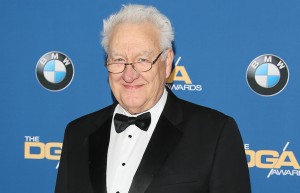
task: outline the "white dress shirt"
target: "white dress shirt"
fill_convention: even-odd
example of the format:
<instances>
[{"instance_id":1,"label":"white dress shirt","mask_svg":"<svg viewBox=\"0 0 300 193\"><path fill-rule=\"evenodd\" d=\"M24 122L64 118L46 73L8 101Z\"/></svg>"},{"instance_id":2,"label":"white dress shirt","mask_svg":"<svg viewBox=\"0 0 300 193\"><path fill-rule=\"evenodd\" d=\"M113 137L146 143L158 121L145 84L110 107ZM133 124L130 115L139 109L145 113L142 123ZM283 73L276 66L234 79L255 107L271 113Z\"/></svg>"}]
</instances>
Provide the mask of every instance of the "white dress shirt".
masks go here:
<instances>
[{"instance_id":1,"label":"white dress shirt","mask_svg":"<svg viewBox=\"0 0 300 193\"><path fill-rule=\"evenodd\" d=\"M140 163L146 148L153 133L159 118L165 105L167 98L167 92L165 88L163 94L158 103L146 112L151 112L151 123L147 131L143 131L134 125L130 125L126 130L120 133L116 133L114 123L112 119L110 138L107 159L106 184L108 193L128 193L134 176ZM139 116L137 115L131 115L119 105L117 105L113 115L117 113L123 114L129 116Z\"/></svg>"}]
</instances>

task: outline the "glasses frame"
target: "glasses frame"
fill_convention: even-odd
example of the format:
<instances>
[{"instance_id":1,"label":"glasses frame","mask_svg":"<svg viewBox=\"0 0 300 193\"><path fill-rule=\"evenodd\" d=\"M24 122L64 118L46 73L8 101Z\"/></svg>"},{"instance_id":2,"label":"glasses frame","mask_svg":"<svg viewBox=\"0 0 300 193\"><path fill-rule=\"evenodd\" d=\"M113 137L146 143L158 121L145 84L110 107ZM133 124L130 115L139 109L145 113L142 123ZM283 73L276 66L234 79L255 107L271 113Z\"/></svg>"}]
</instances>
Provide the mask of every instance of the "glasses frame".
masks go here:
<instances>
[{"instance_id":1,"label":"glasses frame","mask_svg":"<svg viewBox=\"0 0 300 193\"><path fill-rule=\"evenodd\" d=\"M115 74L119 74L125 71L126 67L129 65L131 65L133 69L137 72L147 72L151 70L153 65L154 65L165 50L163 50L163 51L159 53L157 57L151 62L150 61L148 62L152 65L151 66L148 70L144 71L138 71L136 70L134 65L138 63L140 63L140 62L124 63L118 63L120 64L124 64L124 67L122 71L121 72L117 72L117 73L109 71L107 67L110 65L115 64L117 63L108 63L106 62L106 67L109 73ZM105 60L107 61L108 59Z\"/></svg>"}]
</instances>

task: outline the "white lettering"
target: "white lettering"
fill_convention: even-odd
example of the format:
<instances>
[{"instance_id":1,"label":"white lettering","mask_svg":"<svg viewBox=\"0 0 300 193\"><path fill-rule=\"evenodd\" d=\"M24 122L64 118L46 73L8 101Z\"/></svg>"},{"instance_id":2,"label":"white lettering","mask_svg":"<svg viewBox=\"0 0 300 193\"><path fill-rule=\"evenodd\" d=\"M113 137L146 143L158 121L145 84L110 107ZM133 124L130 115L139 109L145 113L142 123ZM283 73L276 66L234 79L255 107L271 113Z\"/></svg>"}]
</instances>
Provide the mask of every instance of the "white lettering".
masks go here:
<instances>
[{"instance_id":1,"label":"white lettering","mask_svg":"<svg viewBox=\"0 0 300 193\"><path fill-rule=\"evenodd\" d=\"M280 176L280 175L287 176L287 175L290 176L300 176L300 170L285 170L279 169L281 170L277 169L272 169L269 174L268 177L268 179L271 175L275 175Z\"/></svg>"},{"instance_id":2,"label":"white lettering","mask_svg":"<svg viewBox=\"0 0 300 193\"><path fill-rule=\"evenodd\" d=\"M259 65L260 64L256 61L254 61L251 65L252 67L256 69Z\"/></svg>"},{"instance_id":3,"label":"white lettering","mask_svg":"<svg viewBox=\"0 0 300 193\"><path fill-rule=\"evenodd\" d=\"M63 62L66 66L70 64L70 62L68 58L65 58L63 61Z\"/></svg>"},{"instance_id":4,"label":"white lettering","mask_svg":"<svg viewBox=\"0 0 300 193\"><path fill-rule=\"evenodd\" d=\"M267 57L269 56L265 56L264 58L264 62L268 63L272 63L272 56Z\"/></svg>"},{"instance_id":5,"label":"white lettering","mask_svg":"<svg viewBox=\"0 0 300 193\"><path fill-rule=\"evenodd\" d=\"M52 53L52 59L58 59L58 53Z\"/></svg>"},{"instance_id":6,"label":"white lettering","mask_svg":"<svg viewBox=\"0 0 300 193\"><path fill-rule=\"evenodd\" d=\"M176 90L189 91L201 91L202 89L202 85L197 85L187 84L181 85L183 84L166 84L167 87L172 90Z\"/></svg>"},{"instance_id":7,"label":"white lettering","mask_svg":"<svg viewBox=\"0 0 300 193\"><path fill-rule=\"evenodd\" d=\"M250 146L250 144L244 144L244 148L245 150L249 150Z\"/></svg>"},{"instance_id":8,"label":"white lettering","mask_svg":"<svg viewBox=\"0 0 300 193\"><path fill-rule=\"evenodd\" d=\"M39 142L39 136L25 136L25 141L28 142Z\"/></svg>"},{"instance_id":9,"label":"white lettering","mask_svg":"<svg viewBox=\"0 0 300 193\"><path fill-rule=\"evenodd\" d=\"M46 64L47 60L46 58L41 58L39 62L44 65Z\"/></svg>"},{"instance_id":10,"label":"white lettering","mask_svg":"<svg viewBox=\"0 0 300 193\"><path fill-rule=\"evenodd\" d=\"M280 68L279 69L285 68L286 67L282 61L278 61L280 62L276 65Z\"/></svg>"}]
</instances>

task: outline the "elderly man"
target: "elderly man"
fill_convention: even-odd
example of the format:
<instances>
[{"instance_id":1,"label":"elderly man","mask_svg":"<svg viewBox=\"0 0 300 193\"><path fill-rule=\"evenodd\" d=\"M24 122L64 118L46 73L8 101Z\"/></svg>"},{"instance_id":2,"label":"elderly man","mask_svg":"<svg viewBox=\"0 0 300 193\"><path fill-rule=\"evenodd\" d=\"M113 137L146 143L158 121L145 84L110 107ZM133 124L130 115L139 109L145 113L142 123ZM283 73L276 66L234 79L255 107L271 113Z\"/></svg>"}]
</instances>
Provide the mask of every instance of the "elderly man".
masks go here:
<instances>
[{"instance_id":1,"label":"elderly man","mask_svg":"<svg viewBox=\"0 0 300 193\"><path fill-rule=\"evenodd\" d=\"M119 12L109 17L104 23L102 44L107 54L106 66L108 71L110 87L117 102L99 111L82 117L67 125L56 186L56 193L179 193L250 193L250 186L248 168L241 137L235 122L232 118L214 110L193 104L178 98L165 88L166 80L170 74L174 55L172 48L172 44L174 37L170 21L155 8L139 5L126 5Z\"/></svg>"}]
</instances>

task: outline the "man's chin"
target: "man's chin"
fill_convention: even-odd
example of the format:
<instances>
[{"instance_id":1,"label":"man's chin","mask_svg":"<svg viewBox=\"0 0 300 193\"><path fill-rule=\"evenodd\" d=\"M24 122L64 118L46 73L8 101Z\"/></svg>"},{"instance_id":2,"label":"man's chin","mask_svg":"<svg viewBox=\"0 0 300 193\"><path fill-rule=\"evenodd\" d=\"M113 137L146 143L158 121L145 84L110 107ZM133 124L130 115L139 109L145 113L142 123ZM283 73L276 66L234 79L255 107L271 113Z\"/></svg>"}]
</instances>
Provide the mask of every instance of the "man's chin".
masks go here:
<instances>
[{"instance_id":1,"label":"man's chin","mask_svg":"<svg viewBox=\"0 0 300 193\"><path fill-rule=\"evenodd\" d=\"M123 108L127 111L132 114L137 114L142 112L143 110L143 106L140 102L136 101L137 102L130 101L132 102L127 102L123 103L123 105L121 104Z\"/></svg>"}]
</instances>

